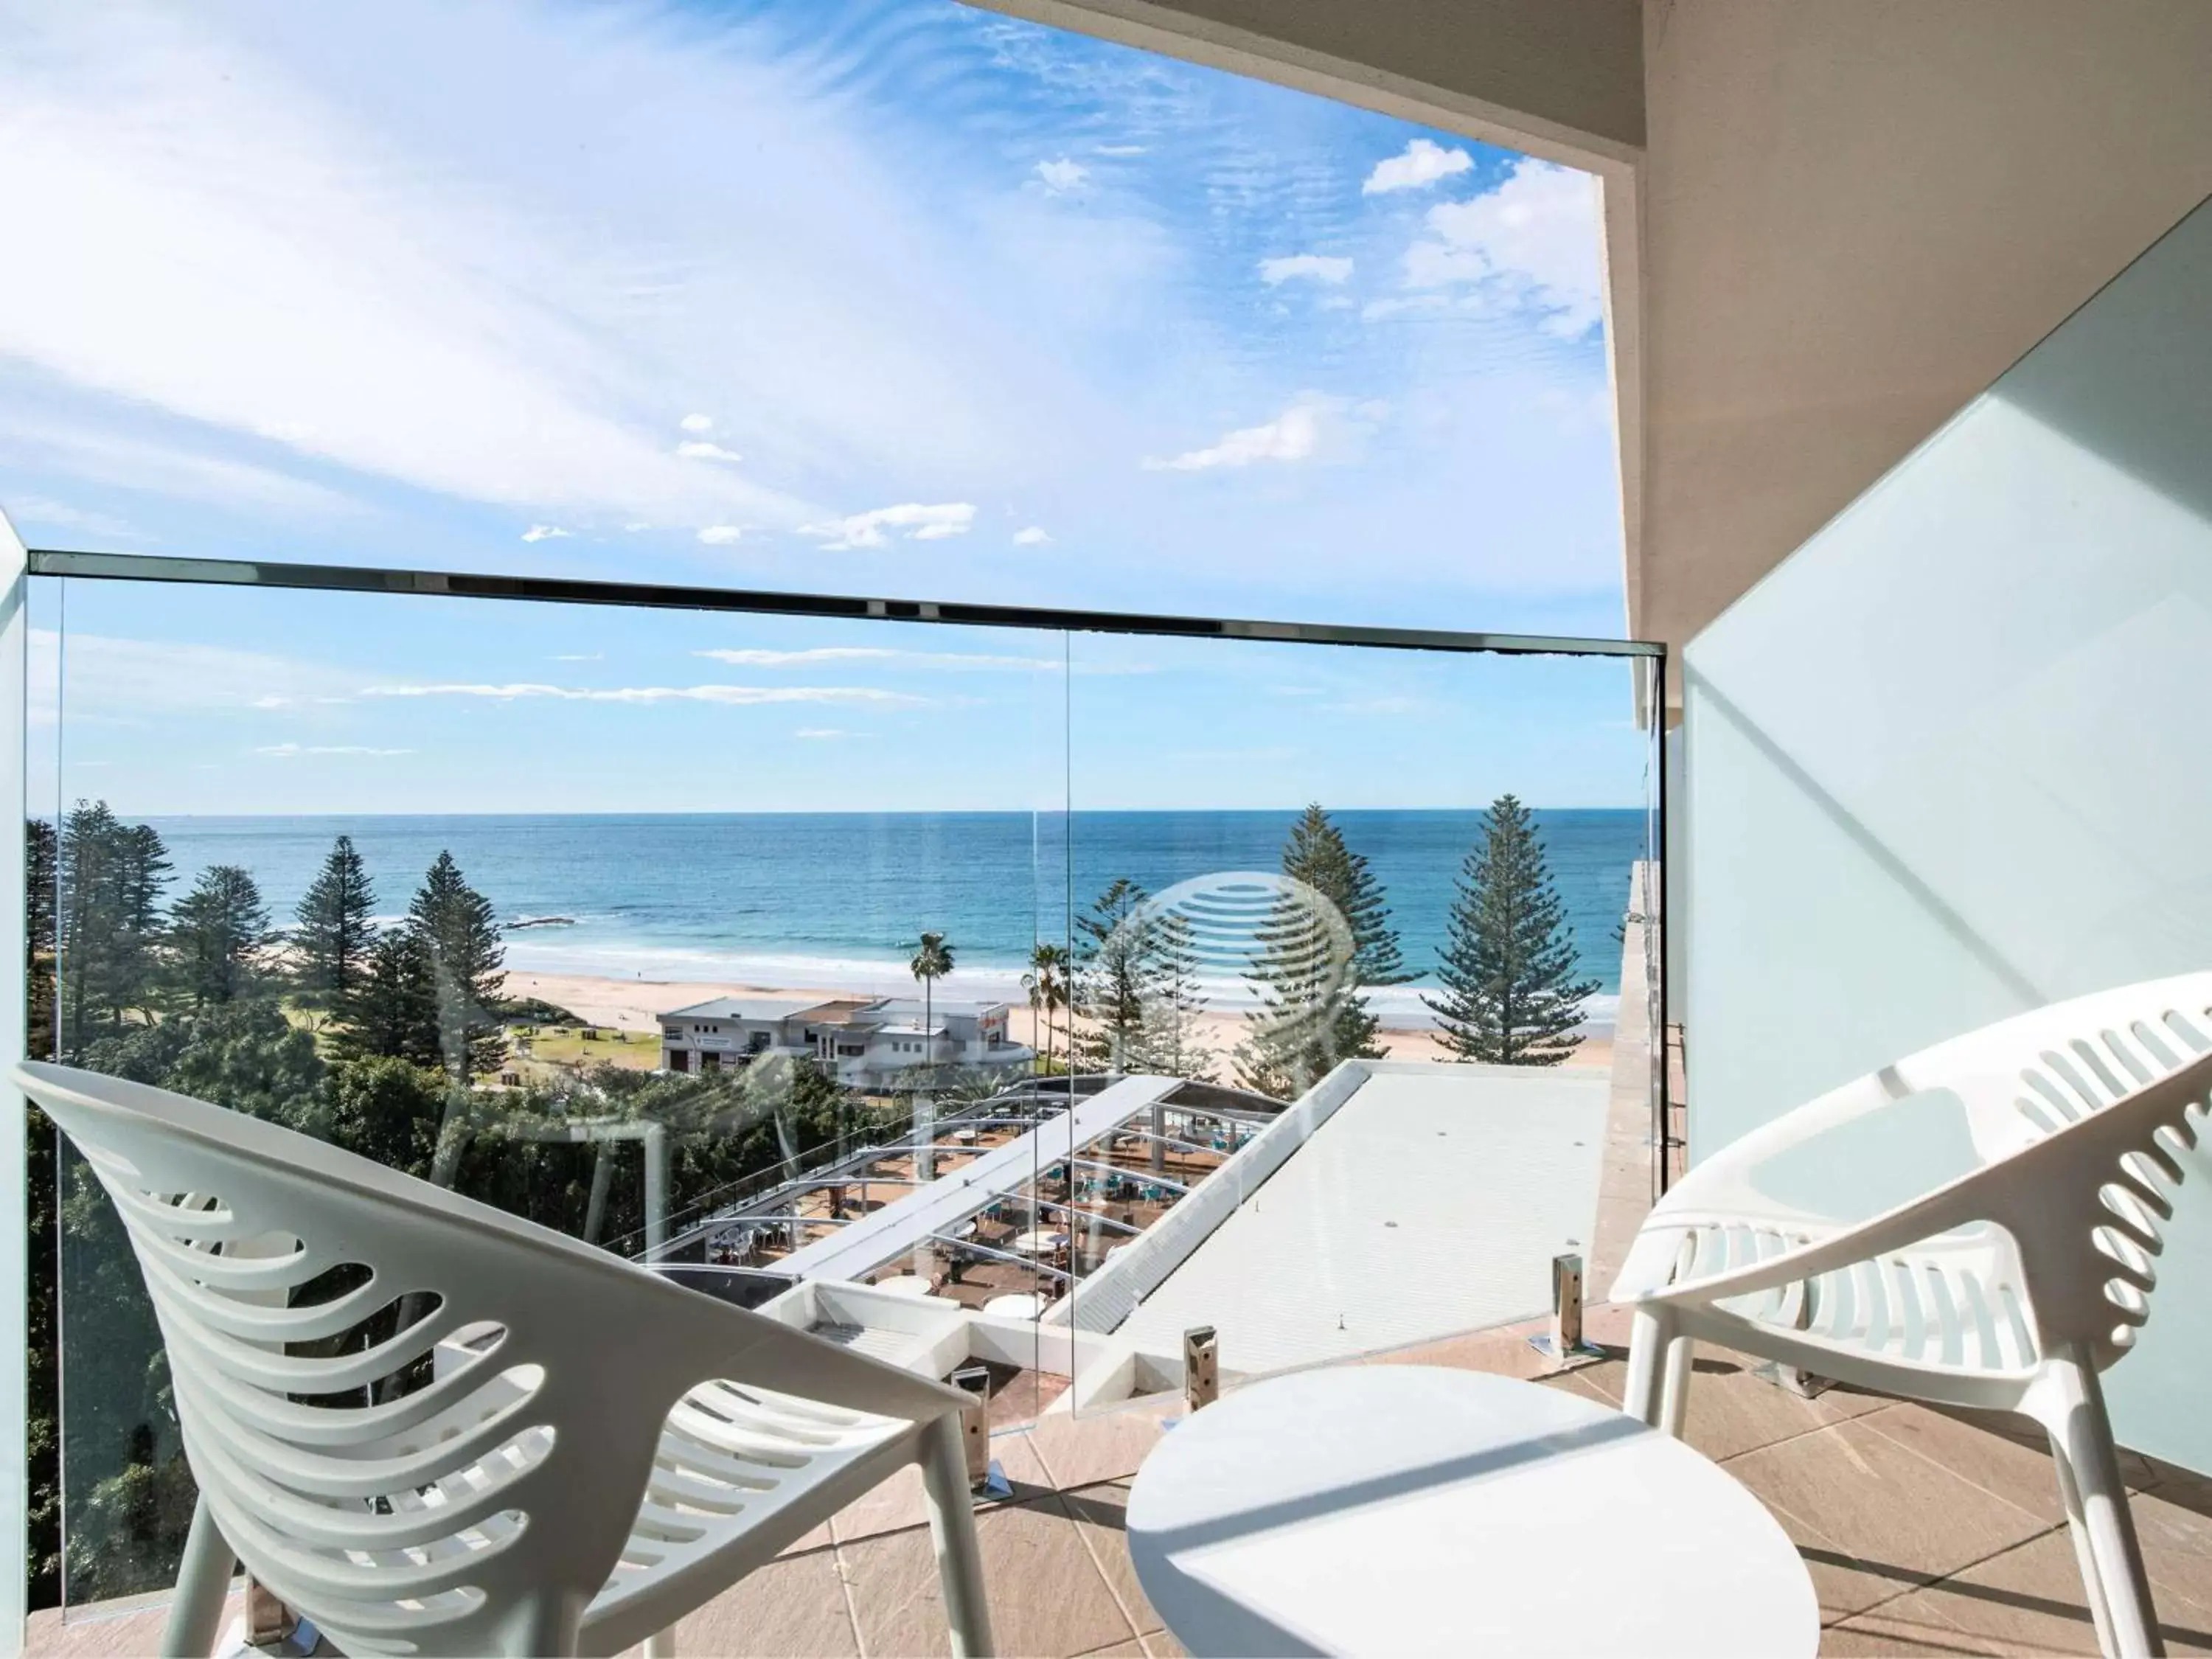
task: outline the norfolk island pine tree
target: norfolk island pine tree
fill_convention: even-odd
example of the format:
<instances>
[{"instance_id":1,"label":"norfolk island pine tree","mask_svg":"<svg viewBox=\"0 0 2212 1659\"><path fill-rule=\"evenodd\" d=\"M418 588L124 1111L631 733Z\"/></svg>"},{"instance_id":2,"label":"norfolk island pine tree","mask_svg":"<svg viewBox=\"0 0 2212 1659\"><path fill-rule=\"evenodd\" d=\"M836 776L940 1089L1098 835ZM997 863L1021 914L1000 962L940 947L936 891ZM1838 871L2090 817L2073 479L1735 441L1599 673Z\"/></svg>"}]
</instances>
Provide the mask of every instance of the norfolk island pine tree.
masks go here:
<instances>
[{"instance_id":1,"label":"norfolk island pine tree","mask_svg":"<svg viewBox=\"0 0 2212 1659\"><path fill-rule=\"evenodd\" d=\"M1577 979L1578 957L1530 815L1514 795L1499 797L1486 814L1482 838L1468 854L1458 882L1438 971L1444 994L1422 1000L1437 1017L1439 1039L1461 1060L1518 1065L1558 1066L1573 1054L1586 1000L1601 988L1599 981Z\"/></svg>"}]
</instances>

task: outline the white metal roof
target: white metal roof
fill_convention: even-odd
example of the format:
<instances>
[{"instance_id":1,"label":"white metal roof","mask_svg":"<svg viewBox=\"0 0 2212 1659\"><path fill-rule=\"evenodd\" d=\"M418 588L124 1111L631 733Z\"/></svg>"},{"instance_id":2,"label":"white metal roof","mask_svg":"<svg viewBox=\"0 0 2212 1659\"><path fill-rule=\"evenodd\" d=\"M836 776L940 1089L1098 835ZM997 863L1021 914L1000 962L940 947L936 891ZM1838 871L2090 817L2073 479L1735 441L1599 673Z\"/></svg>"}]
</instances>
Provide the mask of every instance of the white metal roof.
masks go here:
<instances>
[{"instance_id":1,"label":"white metal roof","mask_svg":"<svg viewBox=\"0 0 2212 1659\"><path fill-rule=\"evenodd\" d=\"M1588 1248L1594 1229L1609 1083L1604 1072L1365 1062L1365 1078L1279 1166L1196 1243L1118 1328L1115 1346L1179 1356L1183 1331L1198 1325L1216 1327L1224 1370L1263 1372L1408 1345L1541 1314L1550 1308L1552 1258Z\"/></svg>"},{"instance_id":2,"label":"white metal roof","mask_svg":"<svg viewBox=\"0 0 2212 1659\"><path fill-rule=\"evenodd\" d=\"M851 1280L910 1250L931 1234L953 1234L964 1221L1000 1198L1015 1193L1034 1179L1040 1167L1063 1158L1121 1125L1182 1085L1182 1079L1136 1075L1121 1079L1094 1096L1078 1098L1071 1117L1063 1114L981 1155L964 1158L950 1172L789 1255L775 1264L775 1271L803 1279Z\"/></svg>"}]
</instances>

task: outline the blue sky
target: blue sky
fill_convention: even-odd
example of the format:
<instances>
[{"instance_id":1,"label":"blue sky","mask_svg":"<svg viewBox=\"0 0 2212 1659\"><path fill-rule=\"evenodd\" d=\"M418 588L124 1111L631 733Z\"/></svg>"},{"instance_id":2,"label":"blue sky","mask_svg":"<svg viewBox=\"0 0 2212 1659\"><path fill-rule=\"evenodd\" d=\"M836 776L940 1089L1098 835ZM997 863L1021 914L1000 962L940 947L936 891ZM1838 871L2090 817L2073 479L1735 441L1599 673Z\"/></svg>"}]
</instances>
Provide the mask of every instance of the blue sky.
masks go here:
<instances>
[{"instance_id":1,"label":"blue sky","mask_svg":"<svg viewBox=\"0 0 2212 1659\"><path fill-rule=\"evenodd\" d=\"M0 264L0 504L31 544L373 563L1614 636L1621 628L1620 532L1599 302L1595 189L1585 177L1381 116L946 3L781 0L757 6L0 7L0 214L28 257ZM1017 805L1065 773L1066 697L1104 805L1455 804L1510 787L1546 805L1628 804L1642 786L1620 666L1396 659L1083 640L1063 680L1060 641L773 622L78 587L68 599L62 789L144 811ZM960 756L1021 748L1020 778L932 763L948 731ZM1449 766L1378 771L1403 745ZM585 778L556 759L580 743L605 760Z\"/></svg>"}]
</instances>

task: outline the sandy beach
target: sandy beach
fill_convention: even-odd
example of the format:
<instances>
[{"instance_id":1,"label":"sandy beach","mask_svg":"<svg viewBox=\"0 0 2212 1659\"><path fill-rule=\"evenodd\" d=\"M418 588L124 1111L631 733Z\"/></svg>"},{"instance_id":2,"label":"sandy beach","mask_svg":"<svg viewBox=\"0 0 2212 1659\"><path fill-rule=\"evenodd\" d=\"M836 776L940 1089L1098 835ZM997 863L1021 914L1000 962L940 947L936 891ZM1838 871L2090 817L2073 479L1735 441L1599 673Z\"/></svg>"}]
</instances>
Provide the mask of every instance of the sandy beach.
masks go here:
<instances>
[{"instance_id":1,"label":"sandy beach","mask_svg":"<svg viewBox=\"0 0 2212 1659\"><path fill-rule=\"evenodd\" d=\"M504 983L509 999L533 997L562 1006L586 1022L630 1031L657 1031L659 1014L721 996L823 1000L848 993L830 987L775 987L727 981L678 981L509 969ZM1431 1030L1384 1028L1380 1035L1390 1059L1443 1060L1450 1057ZM1198 1018L1218 1054L1224 1060L1243 1036L1243 1017L1234 1012L1205 1013ZM1601 1035L1584 1040L1569 1066L1610 1067L1611 1036ZM1039 1048L1036 1017L1024 1004L1011 1003L1010 1035L1017 1041ZM1056 1024L1052 1040L1056 1054L1065 1046L1066 1034Z\"/></svg>"}]
</instances>

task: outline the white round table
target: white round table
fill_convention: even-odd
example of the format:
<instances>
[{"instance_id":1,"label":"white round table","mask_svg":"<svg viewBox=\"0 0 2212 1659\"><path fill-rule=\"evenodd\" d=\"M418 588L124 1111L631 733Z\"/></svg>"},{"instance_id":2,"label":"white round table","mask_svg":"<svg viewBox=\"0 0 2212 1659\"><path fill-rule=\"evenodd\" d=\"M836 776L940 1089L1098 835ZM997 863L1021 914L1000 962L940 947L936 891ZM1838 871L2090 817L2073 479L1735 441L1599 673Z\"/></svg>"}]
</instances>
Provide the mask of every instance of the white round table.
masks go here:
<instances>
[{"instance_id":1,"label":"white round table","mask_svg":"<svg viewBox=\"0 0 2212 1659\"><path fill-rule=\"evenodd\" d=\"M1817 1652L1818 1605L1805 1565L1778 1523L1748 1491L1688 1445L1569 1391L1480 1373L1425 1367L1366 1365L1307 1371L1249 1385L1185 1419L1145 1460L1127 1505L1127 1542L1141 1587L1170 1632L1196 1656L1263 1654L1741 1656L1768 1659Z\"/></svg>"},{"instance_id":2,"label":"white round table","mask_svg":"<svg viewBox=\"0 0 2212 1659\"><path fill-rule=\"evenodd\" d=\"M1021 1254L1040 1255L1049 1254L1065 1246L1067 1241L1066 1234L1062 1231L1040 1228L1024 1232L1012 1241L1012 1248Z\"/></svg>"},{"instance_id":3,"label":"white round table","mask_svg":"<svg viewBox=\"0 0 2212 1659\"><path fill-rule=\"evenodd\" d=\"M1043 1310L1045 1304L1042 1297L1031 1293L1011 1293L993 1297L984 1303L981 1311L989 1316L1030 1320L1036 1320Z\"/></svg>"}]
</instances>

